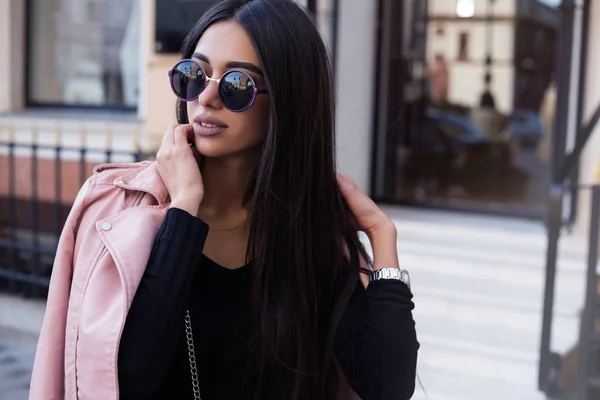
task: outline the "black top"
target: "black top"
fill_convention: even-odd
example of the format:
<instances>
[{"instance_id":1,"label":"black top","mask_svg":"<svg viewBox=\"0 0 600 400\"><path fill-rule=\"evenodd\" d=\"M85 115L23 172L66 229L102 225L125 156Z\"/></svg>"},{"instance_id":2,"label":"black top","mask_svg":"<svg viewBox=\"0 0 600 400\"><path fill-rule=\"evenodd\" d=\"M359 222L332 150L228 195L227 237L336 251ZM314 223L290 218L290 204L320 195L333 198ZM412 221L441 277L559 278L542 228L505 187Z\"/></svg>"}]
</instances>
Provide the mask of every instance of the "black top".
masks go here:
<instances>
[{"instance_id":1,"label":"black top","mask_svg":"<svg viewBox=\"0 0 600 400\"><path fill-rule=\"evenodd\" d=\"M118 363L120 399L193 399L184 322L185 309L190 308L201 395L203 400L245 399L252 397L253 389L242 385L246 359L244 351L245 340L249 337L249 275L251 264L232 271L223 267L201 254L209 227L199 219L180 209L170 208L162 224L151 252L148 264L129 310L120 344ZM365 291L360 281L340 321L334 344L334 350L339 363L353 389L363 400L380 399L409 399L414 391L418 344L412 314L412 294L403 282L396 280L373 281Z\"/></svg>"}]
</instances>

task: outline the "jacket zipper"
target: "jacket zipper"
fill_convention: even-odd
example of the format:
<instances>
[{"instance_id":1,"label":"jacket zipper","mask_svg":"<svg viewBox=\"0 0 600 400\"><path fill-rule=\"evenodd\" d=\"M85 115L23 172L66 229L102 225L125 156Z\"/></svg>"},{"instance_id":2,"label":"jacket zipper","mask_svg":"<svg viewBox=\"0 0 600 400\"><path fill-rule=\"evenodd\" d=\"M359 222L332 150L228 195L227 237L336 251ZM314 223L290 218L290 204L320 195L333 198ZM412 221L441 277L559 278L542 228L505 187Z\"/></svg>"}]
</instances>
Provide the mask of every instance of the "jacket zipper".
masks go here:
<instances>
[{"instance_id":1,"label":"jacket zipper","mask_svg":"<svg viewBox=\"0 0 600 400\"><path fill-rule=\"evenodd\" d=\"M108 253L108 248L102 243L103 248L98 257L96 257L93 265L86 280L86 284L83 290L80 305L80 309L83 302L84 295L87 290L87 286L89 281L101 259ZM80 330L80 325L79 320L77 324L75 347L75 359L74 366L75 372L74 376L75 380L75 395L76 399L79 399L78 393L77 374L77 362L78 346ZM147 193L140 190L134 202L128 209L135 207L139 205L146 194ZM118 399L118 374L115 374L115 382L117 390L117 394L114 399ZM119 361L116 359L115 363ZM118 351L117 356L118 358Z\"/></svg>"},{"instance_id":2,"label":"jacket zipper","mask_svg":"<svg viewBox=\"0 0 600 400\"><path fill-rule=\"evenodd\" d=\"M127 313L126 300L126 296L124 299L125 304L122 306L125 311L121 321L116 347L117 345L117 350L115 353L114 366L115 364L114 385L116 391L114 399L118 400L120 396L119 392L118 377L118 350L119 344L123 329L126 319ZM130 208L136 207L140 205L143 199L147 193L142 191L140 191L135 201Z\"/></svg>"}]
</instances>

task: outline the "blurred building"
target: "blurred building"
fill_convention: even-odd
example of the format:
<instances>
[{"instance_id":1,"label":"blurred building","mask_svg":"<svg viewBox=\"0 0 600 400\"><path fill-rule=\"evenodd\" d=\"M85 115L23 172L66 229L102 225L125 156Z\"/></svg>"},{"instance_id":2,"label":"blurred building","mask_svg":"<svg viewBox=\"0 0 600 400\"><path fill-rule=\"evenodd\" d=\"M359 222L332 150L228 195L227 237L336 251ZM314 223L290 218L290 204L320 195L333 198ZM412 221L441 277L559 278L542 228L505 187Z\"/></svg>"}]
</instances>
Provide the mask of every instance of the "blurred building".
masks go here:
<instances>
[{"instance_id":1,"label":"blurred building","mask_svg":"<svg viewBox=\"0 0 600 400\"><path fill-rule=\"evenodd\" d=\"M336 69L338 162L340 170L351 175L379 203L523 217L540 221L547 216L552 166L558 162L551 149L558 143L571 150L575 145L577 110L581 98L582 120L590 121L600 101L600 79L596 73L600 64L600 24L590 24L589 32L571 35L565 28L564 10L559 2L574 8L581 21L582 0L297 0L315 12L315 20L332 55ZM95 164L106 161L127 162L151 156L157 150L166 127L174 121L175 102L166 73L179 59L177 52L187 29L214 0L5 0L0 2L0 279L0 287L12 289L26 285L46 287L57 236L78 189ZM596 127L578 165L574 183L590 184L598 181L600 140ZM575 233L585 233L590 217L588 196L574 197L565 207L565 220L576 221ZM456 277L451 261L442 280L434 265L422 281L458 281L469 287L478 286L468 264ZM487 289L493 291L498 280L509 286L520 280L542 282L542 278L525 271L518 279L490 270ZM563 75L570 62L574 71L583 52L587 54L584 95L576 94L580 75ZM460 299L475 321L487 310L489 300L481 296L478 311L469 296ZM511 314L537 334L537 319L510 308ZM591 22L600 19L600 0L588 0ZM560 42L578 48L569 59L558 52ZM437 313L447 295L438 293L429 307ZM558 96L570 92L564 107L557 107ZM467 240L476 241L480 229L474 227ZM426 242L434 228L416 236ZM555 121L562 118L561 130L555 132ZM538 360L528 360L528 374ZM410 224L405 239L415 236Z\"/></svg>"},{"instance_id":2,"label":"blurred building","mask_svg":"<svg viewBox=\"0 0 600 400\"><path fill-rule=\"evenodd\" d=\"M478 105L485 86L485 77L488 73L497 109L507 114L515 108L538 109L555 67L555 59L560 13L556 8L537 2L516 2L512 0L497 0L493 2L486 0L464 0L458 1L430 0L428 13L427 50L428 64L433 75L431 79L433 100L461 104L471 108ZM438 84L435 77L445 72L448 76ZM440 97L438 85L444 87L445 97ZM490 56L489 66L485 59Z\"/></svg>"},{"instance_id":3,"label":"blurred building","mask_svg":"<svg viewBox=\"0 0 600 400\"><path fill-rule=\"evenodd\" d=\"M380 202L544 218L550 172L550 158L558 72L561 12L552 0L318 0L298 1L315 10L317 23L333 56L337 73L339 166ZM30 177L34 173L48 178L33 185L25 180L0 179L0 202L11 196L16 203L11 213L4 206L1 219L31 206L27 199L34 194L47 209L63 203L65 211L91 166L103 161L132 161L142 153L156 152L166 125L174 121L174 100L166 74L178 59L177 51L185 32L212 0L173 3L165 0L10 0L2 2L0 16L0 134L5 144L14 139L19 146L3 146L0 164L6 172L9 166L7 155L11 150L15 168ZM56 159L67 160L58 172L55 165ZM30 162L32 153L37 161L35 172ZM348 84L360 76L360 87Z\"/></svg>"},{"instance_id":4,"label":"blurred building","mask_svg":"<svg viewBox=\"0 0 600 400\"><path fill-rule=\"evenodd\" d=\"M542 218L546 213L552 132L554 118L561 14L556 1L522 0L344 0L298 1L315 9L317 23L333 55L337 72L339 167L352 175L375 199L384 202ZM165 127L174 120L175 99L169 88L167 72L178 59L177 50L185 31L212 1L171 2L163 0L10 0L2 2L0 16L0 136L14 139L21 145L12 147L17 168L30 172L27 159L35 152L39 171L56 178L54 148L63 146L58 157L67 161L58 178L39 183L35 194L47 205L54 204L57 186L61 186L60 201L66 208L90 167L110 157L111 161L132 161L137 153L156 151ZM0 198L12 190L18 203L33 192L21 179L10 189L8 176L0 186ZM4 171L8 170L7 157L0 158ZM361 86L349 85L360 75ZM83 153L85 166L78 164Z\"/></svg>"}]
</instances>

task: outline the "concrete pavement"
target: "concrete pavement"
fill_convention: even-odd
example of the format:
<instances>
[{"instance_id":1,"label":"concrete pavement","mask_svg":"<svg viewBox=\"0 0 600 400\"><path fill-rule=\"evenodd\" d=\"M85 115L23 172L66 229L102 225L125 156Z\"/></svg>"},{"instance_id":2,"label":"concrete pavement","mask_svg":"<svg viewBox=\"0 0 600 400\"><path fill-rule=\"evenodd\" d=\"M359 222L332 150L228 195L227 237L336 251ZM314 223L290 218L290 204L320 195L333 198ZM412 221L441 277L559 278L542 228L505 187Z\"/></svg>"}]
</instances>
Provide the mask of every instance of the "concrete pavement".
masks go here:
<instances>
[{"instance_id":1,"label":"concrete pavement","mask_svg":"<svg viewBox=\"0 0 600 400\"><path fill-rule=\"evenodd\" d=\"M29 384L37 339L42 324L45 302L40 300L30 300L4 294L0 294L0 400L24 400L28 399Z\"/></svg>"},{"instance_id":2,"label":"concrete pavement","mask_svg":"<svg viewBox=\"0 0 600 400\"><path fill-rule=\"evenodd\" d=\"M37 336L25 332L7 328L0 327L0 400L27 400L28 396L31 370L35 352L35 345L37 340Z\"/></svg>"}]
</instances>

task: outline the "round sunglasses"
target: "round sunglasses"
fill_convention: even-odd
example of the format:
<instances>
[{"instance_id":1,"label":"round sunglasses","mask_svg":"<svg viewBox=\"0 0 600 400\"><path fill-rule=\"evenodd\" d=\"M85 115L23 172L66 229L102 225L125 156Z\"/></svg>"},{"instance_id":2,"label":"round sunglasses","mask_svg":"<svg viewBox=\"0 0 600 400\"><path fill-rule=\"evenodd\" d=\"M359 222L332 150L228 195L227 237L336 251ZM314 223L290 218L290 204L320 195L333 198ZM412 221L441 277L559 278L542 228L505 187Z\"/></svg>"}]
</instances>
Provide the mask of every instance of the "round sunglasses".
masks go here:
<instances>
[{"instance_id":1,"label":"round sunglasses","mask_svg":"<svg viewBox=\"0 0 600 400\"><path fill-rule=\"evenodd\" d=\"M253 78L246 72L239 70L229 70L219 79L208 77L203 67L193 60L189 59L185 59L178 62L168 73L170 80L171 87L175 95L180 99L187 102L196 100L204 90L209 82L212 81L218 84L218 92L220 100L224 107L233 112L242 112L250 108L253 104L257 95L268 93L267 90L257 89Z\"/></svg>"}]
</instances>

